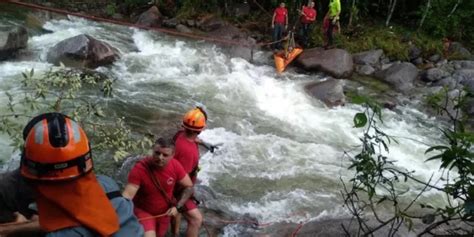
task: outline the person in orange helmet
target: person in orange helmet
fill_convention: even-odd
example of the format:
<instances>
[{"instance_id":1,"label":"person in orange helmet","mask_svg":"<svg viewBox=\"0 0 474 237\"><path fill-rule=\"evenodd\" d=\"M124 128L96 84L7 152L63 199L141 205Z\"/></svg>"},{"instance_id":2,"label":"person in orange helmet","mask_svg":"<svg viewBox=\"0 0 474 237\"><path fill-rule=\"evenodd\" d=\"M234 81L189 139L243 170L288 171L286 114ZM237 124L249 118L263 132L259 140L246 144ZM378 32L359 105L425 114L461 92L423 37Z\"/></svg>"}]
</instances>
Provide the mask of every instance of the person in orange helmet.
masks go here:
<instances>
[{"instance_id":1,"label":"person in orange helmet","mask_svg":"<svg viewBox=\"0 0 474 237\"><path fill-rule=\"evenodd\" d=\"M205 129L207 121L207 114L203 108L199 107L195 107L185 114L182 121L182 130L179 130L174 137L175 143L175 159L179 161L185 170L189 175L194 184L196 183L198 170L199 170L199 150L198 145L202 145L212 152L218 147L204 142L197 136ZM188 224L186 234L186 236L198 236L199 229L202 224L203 216L197 208L198 202L193 196L185 203L183 214ZM174 220L172 233L177 237L179 230L180 216L178 215ZM175 195L179 194L179 191Z\"/></svg>"},{"instance_id":2,"label":"person in orange helmet","mask_svg":"<svg viewBox=\"0 0 474 237\"><path fill-rule=\"evenodd\" d=\"M45 232L47 237L75 237L112 236L116 237L135 236L143 236L143 229L133 214L133 205L131 201L122 197L117 184L107 176L96 176L93 171L92 155L89 141L83 129L73 120L67 116L59 113L46 113L33 118L26 126L23 131L23 137L25 141L21 159L20 174L30 183L36 194L36 202L40 228Z\"/></svg>"}]
</instances>

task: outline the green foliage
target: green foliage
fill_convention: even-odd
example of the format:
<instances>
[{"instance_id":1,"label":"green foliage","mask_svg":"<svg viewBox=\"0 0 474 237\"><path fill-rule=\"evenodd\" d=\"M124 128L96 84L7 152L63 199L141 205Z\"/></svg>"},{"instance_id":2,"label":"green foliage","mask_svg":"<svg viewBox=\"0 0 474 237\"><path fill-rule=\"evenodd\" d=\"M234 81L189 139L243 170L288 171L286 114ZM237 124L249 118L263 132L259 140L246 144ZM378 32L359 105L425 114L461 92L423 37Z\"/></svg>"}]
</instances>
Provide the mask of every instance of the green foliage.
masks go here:
<instances>
[{"instance_id":1,"label":"green foliage","mask_svg":"<svg viewBox=\"0 0 474 237\"><path fill-rule=\"evenodd\" d=\"M81 125L88 135L94 153L113 152L113 158L117 161L132 153L142 153L152 145L152 141L147 137L142 138L132 133L122 118L114 119L103 111L102 106L104 99L113 95L112 80L94 72L87 72L61 68L57 70L51 70L39 76L35 76L33 70L27 73L23 73L21 92L14 95L6 90L5 94L8 98L6 105L0 109L3 113L0 117L0 132L8 135L12 139L12 144L16 149L20 149L23 143L21 132L27 121L38 114L48 112L59 112L69 115Z\"/></svg>"},{"instance_id":2,"label":"green foliage","mask_svg":"<svg viewBox=\"0 0 474 237\"><path fill-rule=\"evenodd\" d=\"M106 10L105 10L107 15L112 16L116 13L117 13L117 8L116 4L109 4L106 6Z\"/></svg>"},{"instance_id":3,"label":"green foliage","mask_svg":"<svg viewBox=\"0 0 474 237\"><path fill-rule=\"evenodd\" d=\"M432 180L433 176L427 181L418 179L415 171L410 171L398 168L393 160L389 159L385 154L389 154L389 144L394 141L392 137L384 133L377 124L383 120L380 107L370 99L362 97L354 97L353 102L364 105L364 112L358 113L354 116L354 127L365 129L361 140L361 150L353 156L346 153L352 164L348 167L355 172L353 178L349 180L350 187L344 183L343 195L346 206L358 223L359 234L364 236L379 235L375 232L383 228L387 228L391 236L399 231L401 225L405 225L408 230L412 231L415 221L421 222L428 225L423 229L418 231L418 235L438 233L440 225L450 234L474 234L473 229L459 227L458 223L467 223L474 220L474 134L464 130L461 122L455 120L453 128L441 130L445 140L445 144L433 146L426 150L426 153L436 153L426 161L441 160L440 169L443 175L437 180ZM435 190L447 197L449 201L445 206L438 206L424 203L419 199L429 190ZM415 197L407 197L408 190L403 188L406 181L410 181L409 187L420 183L423 187ZM373 216L378 225L372 226L366 216ZM423 211L415 210L417 202ZM434 97L433 101L437 102L442 100ZM382 205L388 208L384 210L379 208ZM445 183L440 188L439 183ZM455 222L455 225L448 225ZM347 230L346 225L343 230Z\"/></svg>"}]
</instances>

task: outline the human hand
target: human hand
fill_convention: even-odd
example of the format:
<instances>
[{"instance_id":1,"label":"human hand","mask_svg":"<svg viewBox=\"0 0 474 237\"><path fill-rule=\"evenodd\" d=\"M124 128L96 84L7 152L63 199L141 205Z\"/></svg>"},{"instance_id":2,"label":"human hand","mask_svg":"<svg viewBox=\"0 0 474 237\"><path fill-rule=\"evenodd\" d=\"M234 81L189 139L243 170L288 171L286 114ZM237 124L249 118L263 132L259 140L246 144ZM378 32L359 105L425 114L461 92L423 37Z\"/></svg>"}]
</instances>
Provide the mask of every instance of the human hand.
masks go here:
<instances>
[{"instance_id":1,"label":"human hand","mask_svg":"<svg viewBox=\"0 0 474 237\"><path fill-rule=\"evenodd\" d=\"M173 206L174 207L169 208L167 212L166 211L167 216L173 216L173 217L177 215L178 214L178 210L177 207Z\"/></svg>"}]
</instances>

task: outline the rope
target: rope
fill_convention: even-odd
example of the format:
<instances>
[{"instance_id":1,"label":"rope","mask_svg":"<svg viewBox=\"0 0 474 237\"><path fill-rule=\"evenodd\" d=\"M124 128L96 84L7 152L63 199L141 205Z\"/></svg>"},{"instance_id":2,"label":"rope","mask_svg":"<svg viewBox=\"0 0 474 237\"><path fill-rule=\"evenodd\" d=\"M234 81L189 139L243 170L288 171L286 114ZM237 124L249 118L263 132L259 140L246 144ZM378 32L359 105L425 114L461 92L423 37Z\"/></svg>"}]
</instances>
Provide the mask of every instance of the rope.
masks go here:
<instances>
[{"instance_id":1,"label":"rope","mask_svg":"<svg viewBox=\"0 0 474 237\"><path fill-rule=\"evenodd\" d=\"M140 221L142 221L152 219L159 218L167 215L167 213L163 213L163 214L147 217L137 219Z\"/></svg>"},{"instance_id":2,"label":"rope","mask_svg":"<svg viewBox=\"0 0 474 237\"><path fill-rule=\"evenodd\" d=\"M301 222L296 229L292 234L291 237L296 237L298 232L300 231L304 224L305 223Z\"/></svg>"},{"instance_id":3,"label":"rope","mask_svg":"<svg viewBox=\"0 0 474 237\"><path fill-rule=\"evenodd\" d=\"M89 15L73 12L68 11L50 7L43 6L35 4L21 2L17 0L0 0L0 2L4 2L21 6L29 8L42 10L56 13L64 15L70 15L95 21L100 22L105 22L113 24L122 25L130 27L169 34L170 35L184 37L198 39L216 43L231 45L242 46L246 47L263 46L268 45L280 42L282 40L271 42L265 42L253 44L249 43L243 43L231 40L228 40L220 38L216 38L199 35L188 33L180 32L173 30L166 29L161 27L152 27L135 24L124 21L110 19Z\"/></svg>"}]
</instances>

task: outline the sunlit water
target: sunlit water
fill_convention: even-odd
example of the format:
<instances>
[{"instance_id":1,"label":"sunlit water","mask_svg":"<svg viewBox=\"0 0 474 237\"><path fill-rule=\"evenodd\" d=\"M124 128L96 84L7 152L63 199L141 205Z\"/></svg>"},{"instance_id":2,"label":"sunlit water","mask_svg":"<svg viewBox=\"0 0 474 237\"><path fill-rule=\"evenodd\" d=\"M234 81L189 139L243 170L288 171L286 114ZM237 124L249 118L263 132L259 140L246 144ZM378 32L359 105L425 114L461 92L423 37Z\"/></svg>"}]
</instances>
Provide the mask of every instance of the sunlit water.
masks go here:
<instances>
[{"instance_id":1,"label":"sunlit water","mask_svg":"<svg viewBox=\"0 0 474 237\"><path fill-rule=\"evenodd\" d=\"M181 115L195 105L205 105L209 115L208 129L201 134L201 138L210 142L223 144L214 154L208 153L202 154L199 180L217 193L217 199L206 204L240 214L248 213L258 218L260 222L298 221L347 215L342 207L340 178L347 178L351 175L346 169L348 162L343 156L343 151L347 151L360 144L359 140L362 130L353 128L352 116L363 108L349 104L343 107L329 108L306 94L303 89L304 84L310 81L325 79L318 76L297 74L291 70L277 77L267 53L257 52L258 66L240 58L231 58L222 53L219 47L207 43L179 39L156 33L118 26L98 23L76 18L68 20L52 20L44 26L54 33L30 36L28 46L29 56L24 59L0 62L0 89L13 91L18 90L21 73L32 68L40 72L53 66L45 61L48 50L59 41L80 34L87 33L116 47L121 51L122 57L111 66L97 69L117 79L114 87L116 94L108 103L108 114L122 116L138 130L151 130L159 134L161 123L177 124ZM438 138L435 120L410 107L400 107L398 113L384 109L384 132L399 137L400 144L391 144L390 156L398 166L417 171L421 178L427 178L438 169L437 162L425 163L427 144L433 144ZM12 155L8 137L4 135L0 137L0 156L6 162ZM1 92L0 99L4 103L7 97ZM230 236L235 231L231 228L226 230Z\"/></svg>"}]
</instances>

